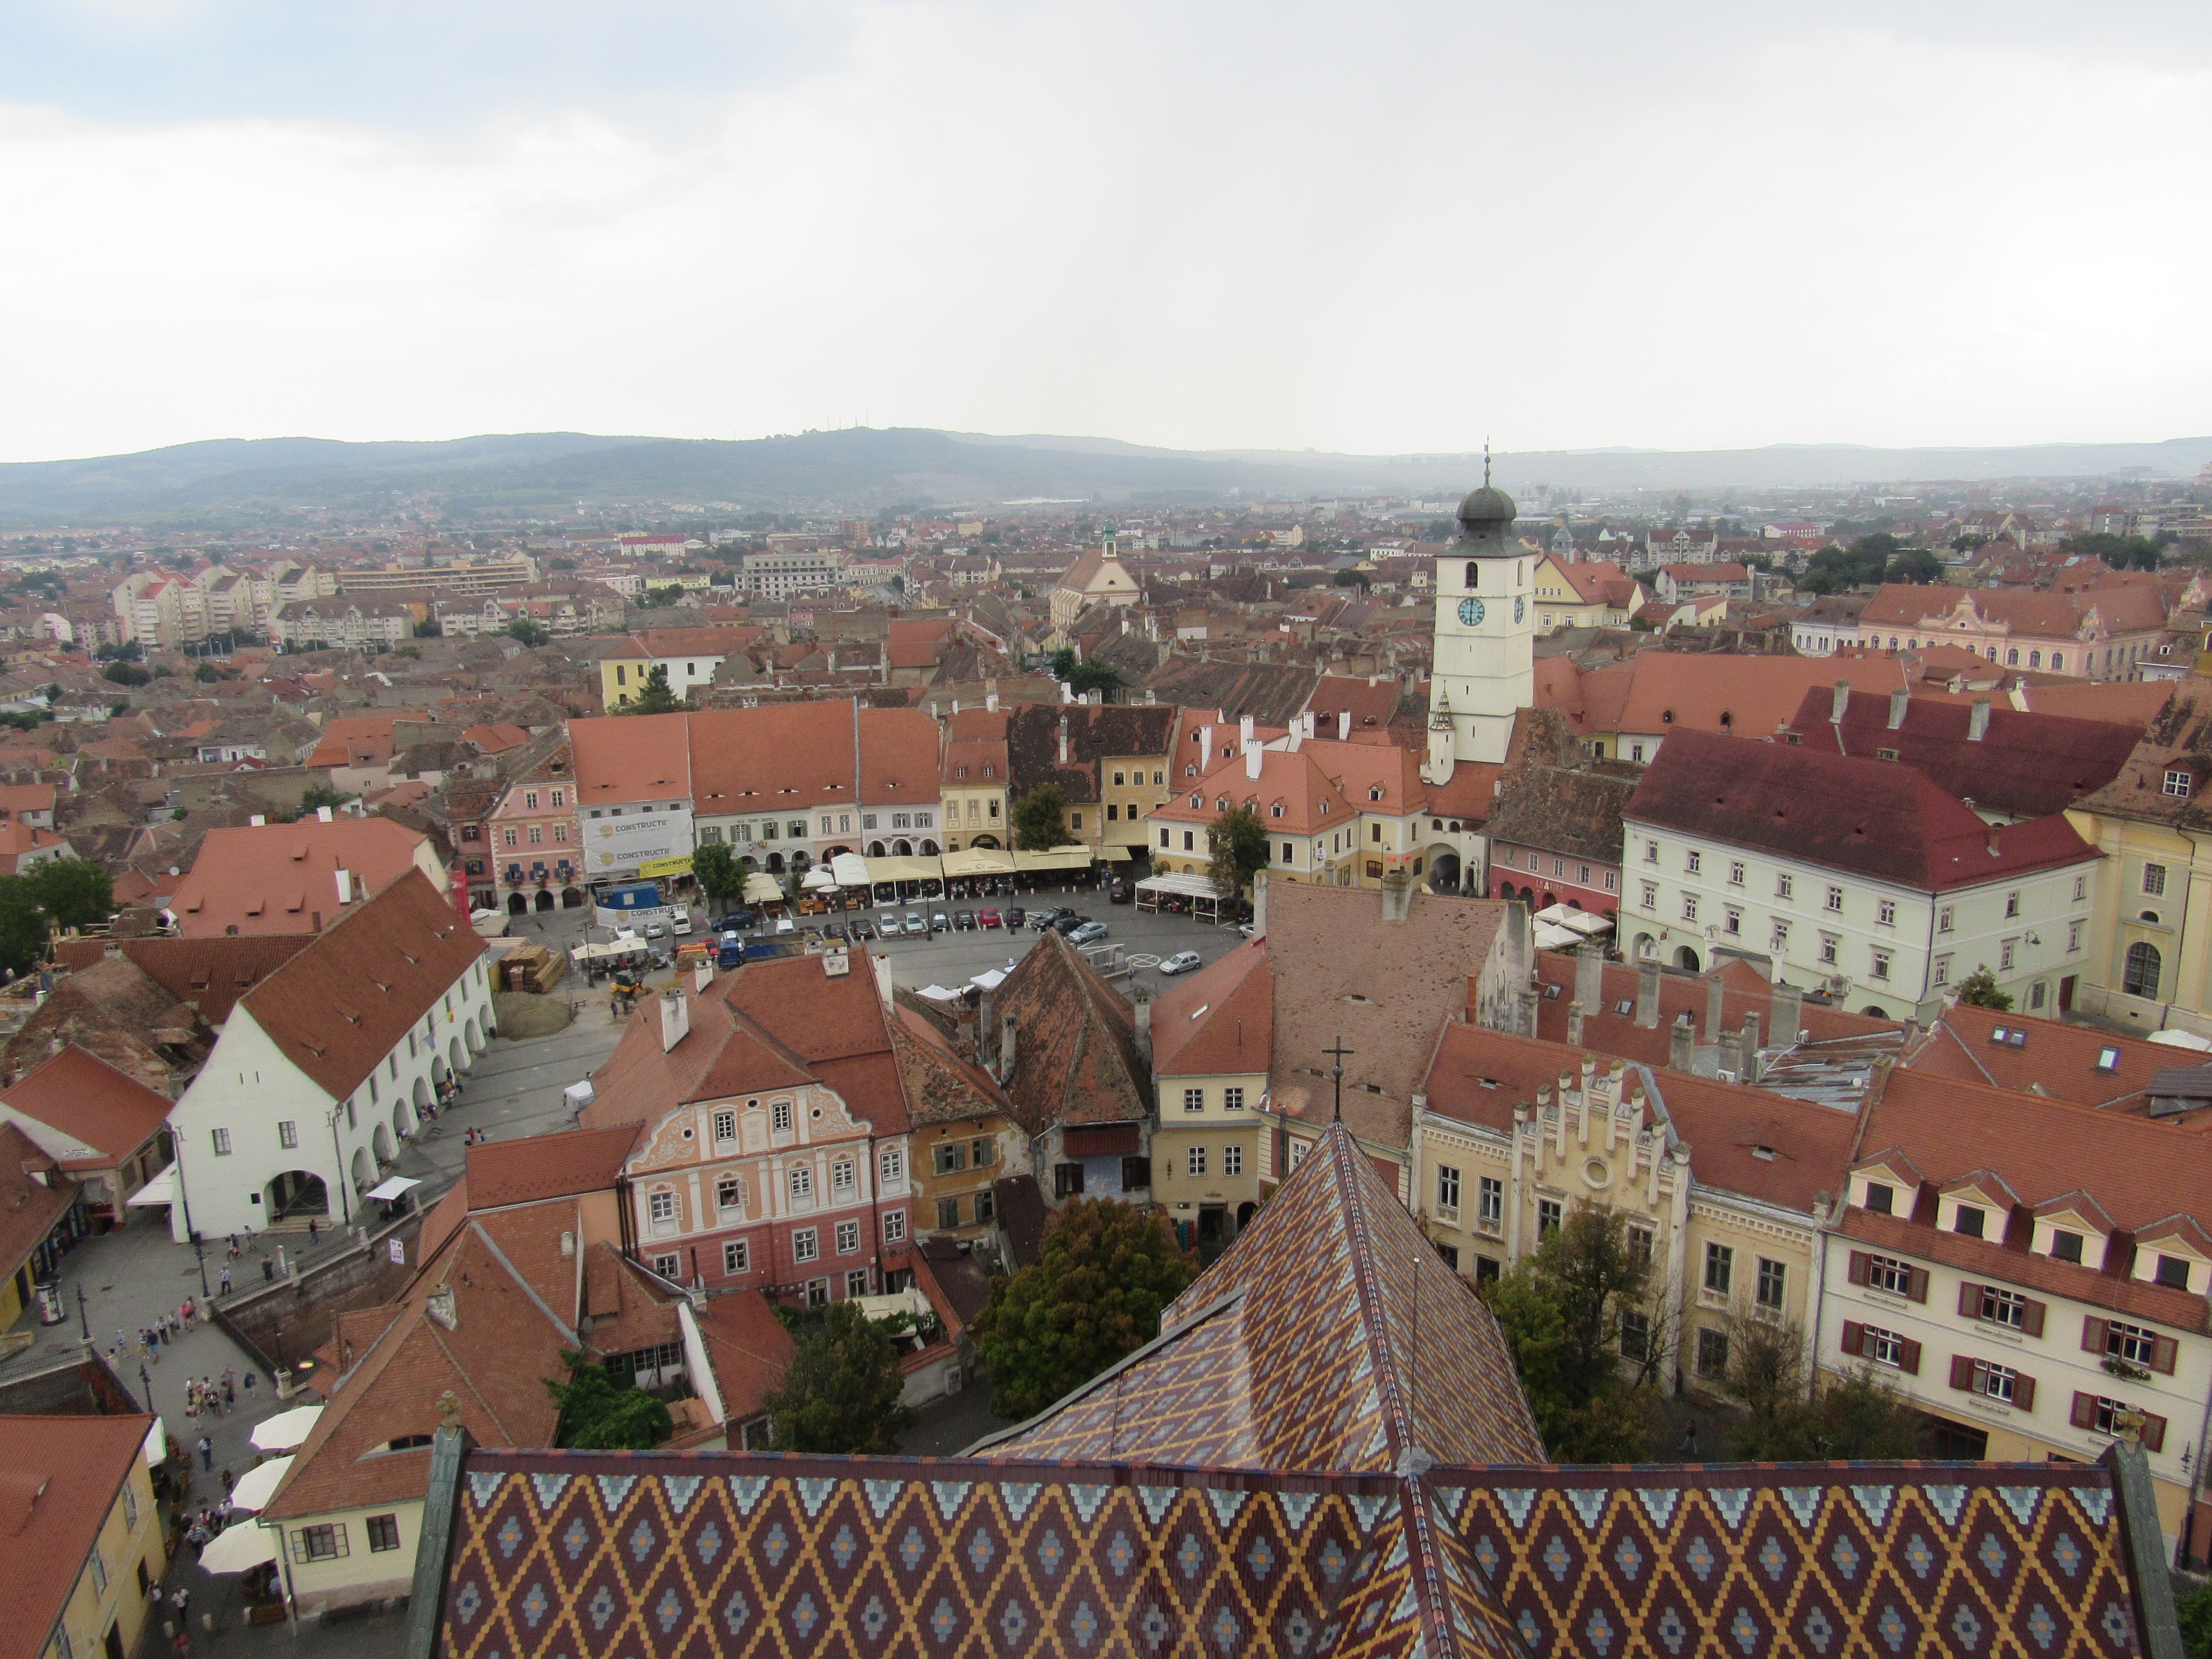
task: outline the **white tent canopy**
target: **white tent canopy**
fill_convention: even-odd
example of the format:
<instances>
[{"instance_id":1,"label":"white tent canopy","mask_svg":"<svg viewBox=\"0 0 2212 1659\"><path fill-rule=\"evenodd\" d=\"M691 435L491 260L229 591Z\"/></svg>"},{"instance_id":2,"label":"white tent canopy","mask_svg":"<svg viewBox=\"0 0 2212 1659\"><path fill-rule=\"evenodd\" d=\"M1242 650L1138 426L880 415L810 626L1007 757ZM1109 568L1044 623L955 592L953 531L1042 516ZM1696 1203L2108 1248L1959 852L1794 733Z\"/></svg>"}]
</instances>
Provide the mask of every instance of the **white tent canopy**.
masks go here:
<instances>
[{"instance_id":1,"label":"white tent canopy","mask_svg":"<svg viewBox=\"0 0 2212 1659\"><path fill-rule=\"evenodd\" d=\"M1577 945L1582 942L1582 935L1571 929L1539 921L1534 926L1534 942L1538 949L1553 950L1567 948Z\"/></svg>"},{"instance_id":2,"label":"white tent canopy","mask_svg":"<svg viewBox=\"0 0 2212 1659\"><path fill-rule=\"evenodd\" d=\"M998 849L971 848L944 854L941 861L945 875L957 878L1013 873L1017 867L1015 854Z\"/></svg>"},{"instance_id":3,"label":"white tent canopy","mask_svg":"<svg viewBox=\"0 0 2212 1659\"><path fill-rule=\"evenodd\" d=\"M866 859L865 862L869 879L872 883L914 882L941 879L943 872L941 860L938 856L889 856Z\"/></svg>"},{"instance_id":4,"label":"white tent canopy","mask_svg":"<svg viewBox=\"0 0 2212 1659\"><path fill-rule=\"evenodd\" d=\"M826 866L817 866L808 870L802 878L801 884L803 890L812 891L836 888L841 884L832 868Z\"/></svg>"},{"instance_id":5,"label":"white tent canopy","mask_svg":"<svg viewBox=\"0 0 2212 1659\"><path fill-rule=\"evenodd\" d=\"M416 1179L394 1176L386 1179L364 1195L368 1200L382 1201L395 1200L410 1189L422 1183Z\"/></svg>"},{"instance_id":6,"label":"white tent canopy","mask_svg":"<svg viewBox=\"0 0 2212 1659\"><path fill-rule=\"evenodd\" d=\"M230 1508L241 1510L258 1510L265 1506L292 1464L293 1458L287 1456L260 1464L250 1469L238 1481L231 1494Z\"/></svg>"},{"instance_id":7,"label":"white tent canopy","mask_svg":"<svg viewBox=\"0 0 2212 1659\"><path fill-rule=\"evenodd\" d=\"M149 1181L126 1200L126 1207L151 1206L175 1203L174 1176L176 1168L173 1163Z\"/></svg>"},{"instance_id":8,"label":"white tent canopy","mask_svg":"<svg viewBox=\"0 0 2212 1659\"><path fill-rule=\"evenodd\" d=\"M784 896L783 889L775 877L766 873L756 872L746 876L741 895L747 903L775 902Z\"/></svg>"},{"instance_id":9,"label":"white tent canopy","mask_svg":"<svg viewBox=\"0 0 2212 1659\"><path fill-rule=\"evenodd\" d=\"M142 1453L149 1468L158 1468L166 1459L167 1455L166 1428L161 1419L157 1417L154 1419L142 1448Z\"/></svg>"},{"instance_id":10,"label":"white tent canopy","mask_svg":"<svg viewBox=\"0 0 2212 1659\"><path fill-rule=\"evenodd\" d=\"M257 1449L267 1451L290 1451L304 1443L325 1408L317 1405L297 1407L276 1414L255 1425L250 1441Z\"/></svg>"},{"instance_id":11,"label":"white tent canopy","mask_svg":"<svg viewBox=\"0 0 2212 1659\"><path fill-rule=\"evenodd\" d=\"M1594 937L1612 930L1613 923L1605 917L1563 903L1557 903L1534 914L1533 920L1536 922L1569 930L1577 934Z\"/></svg>"},{"instance_id":12,"label":"white tent canopy","mask_svg":"<svg viewBox=\"0 0 2212 1659\"><path fill-rule=\"evenodd\" d=\"M840 853L833 856L829 866L837 884L842 887L865 888L869 884L869 873L866 861L860 855L849 853Z\"/></svg>"},{"instance_id":13,"label":"white tent canopy","mask_svg":"<svg viewBox=\"0 0 2212 1659\"><path fill-rule=\"evenodd\" d=\"M1006 970L994 969L971 978L970 984L986 990L995 989L1006 977Z\"/></svg>"},{"instance_id":14,"label":"white tent canopy","mask_svg":"<svg viewBox=\"0 0 2212 1659\"><path fill-rule=\"evenodd\" d=\"M957 1000L964 994L960 990L933 984L917 988L916 994L933 1000L945 1001Z\"/></svg>"},{"instance_id":15,"label":"white tent canopy","mask_svg":"<svg viewBox=\"0 0 2212 1659\"><path fill-rule=\"evenodd\" d=\"M237 1524L228 1528L211 1540L200 1553L198 1565L210 1573L235 1573L276 1560L278 1529L257 1524Z\"/></svg>"},{"instance_id":16,"label":"white tent canopy","mask_svg":"<svg viewBox=\"0 0 2212 1659\"><path fill-rule=\"evenodd\" d=\"M591 1103L595 1098L594 1085L587 1079L568 1086L563 1091L564 1097L574 1105L580 1106Z\"/></svg>"}]
</instances>

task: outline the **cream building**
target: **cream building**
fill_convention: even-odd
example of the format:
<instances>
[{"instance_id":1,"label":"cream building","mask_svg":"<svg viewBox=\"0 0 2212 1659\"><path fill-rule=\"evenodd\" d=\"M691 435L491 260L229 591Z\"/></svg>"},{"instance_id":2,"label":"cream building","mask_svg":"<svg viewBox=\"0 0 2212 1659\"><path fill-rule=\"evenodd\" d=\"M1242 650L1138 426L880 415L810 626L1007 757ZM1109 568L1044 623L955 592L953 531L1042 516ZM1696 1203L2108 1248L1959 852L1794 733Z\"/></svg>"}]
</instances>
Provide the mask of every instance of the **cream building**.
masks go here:
<instances>
[{"instance_id":1,"label":"cream building","mask_svg":"<svg viewBox=\"0 0 2212 1659\"><path fill-rule=\"evenodd\" d=\"M1099 547L1087 551L1064 572L1049 594L1050 646L1064 643L1065 632L1089 606L1101 602L1126 606L1138 602L1141 590L1134 574L1120 561L1118 543L1109 526Z\"/></svg>"},{"instance_id":2,"label":"cream building","mask_svg":"<svg viewBox=\"0 0 2212 1659\"><path fill-rule=\"evenodd\" d=\"M1268 1096L1268 1068L1273 1044L1273 981L1266 939L1255 937L1216 962L1178 981L1155 1000L1138 1004L1140 1035L1149 1032L1159 1117L1152 1139L1154 1199L1207 1258L1235 1237L1258 1207L1266 1135L1261 1109Z\"/></svg>"},{"instance_id":3,"label":"cream building","mask_svg":"<svg viewBox=\"0 0 2212 1659\"><path fill-rule=\"evenodd\" d=\"M167 1565L161 1521L143 1448L157 1419L132 1414L111 1416L0 1416L0 1468L9 1496L9 1610L19 1627L10 1648L42 1659L112 1659L137 1652L160 1607L155 1594Z\"/></svg>"}]
</instances>

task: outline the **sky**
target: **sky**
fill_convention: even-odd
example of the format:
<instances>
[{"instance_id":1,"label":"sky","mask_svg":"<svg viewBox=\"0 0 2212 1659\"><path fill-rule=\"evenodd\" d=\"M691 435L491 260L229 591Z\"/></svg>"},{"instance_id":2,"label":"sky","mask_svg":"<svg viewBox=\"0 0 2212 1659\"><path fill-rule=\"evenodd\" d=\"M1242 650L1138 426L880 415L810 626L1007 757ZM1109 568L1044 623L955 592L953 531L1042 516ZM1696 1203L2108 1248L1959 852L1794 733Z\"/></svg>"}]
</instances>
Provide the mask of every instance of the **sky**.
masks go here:
<instances>
[{"instance_id":1,"label":"sky","mask_svg":"<svg viewBox=\"0 0 2212 1659\"><path fill-rule=\"evenodd\" d=\"M2205 110L2212 107L2212 9L2197 0L1947 1L1448 1L665 0L0 0L0 462L117 453L211 437L431 438L552 429L732 439L855 424L1105 436L1175 447L1407 452L1827 442L1911 445L2150 440L2212 432Z\"/></svg>"}]
</instances>

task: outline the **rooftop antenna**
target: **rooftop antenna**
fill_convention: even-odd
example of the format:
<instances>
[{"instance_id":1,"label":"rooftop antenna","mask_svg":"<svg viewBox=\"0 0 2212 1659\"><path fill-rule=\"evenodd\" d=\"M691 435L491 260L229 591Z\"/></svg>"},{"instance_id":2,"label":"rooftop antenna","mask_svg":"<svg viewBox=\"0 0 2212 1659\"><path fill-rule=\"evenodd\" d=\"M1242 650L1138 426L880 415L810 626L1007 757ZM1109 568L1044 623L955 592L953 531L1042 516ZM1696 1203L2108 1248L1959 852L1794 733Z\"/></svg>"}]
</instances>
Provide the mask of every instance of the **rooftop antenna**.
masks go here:
<instances>
[{"instance_id":1,"label":"rooftop antenna","mask_svg":"<svg viewBox=\"0 0 2212 1659\"><path fill-rule=\"evenodd\" d=\"M1333 1121L1338 1123L1341 1122L1341 1083L1344 1073L1341 1060L1356 1052L1342 1047L1340 1034L1335 1038L1335 1047L1322 1053L1334 1056L1335 1061L1330 1073L1334 1086L1334 1106Z\"/></svg>"}]
</instances>

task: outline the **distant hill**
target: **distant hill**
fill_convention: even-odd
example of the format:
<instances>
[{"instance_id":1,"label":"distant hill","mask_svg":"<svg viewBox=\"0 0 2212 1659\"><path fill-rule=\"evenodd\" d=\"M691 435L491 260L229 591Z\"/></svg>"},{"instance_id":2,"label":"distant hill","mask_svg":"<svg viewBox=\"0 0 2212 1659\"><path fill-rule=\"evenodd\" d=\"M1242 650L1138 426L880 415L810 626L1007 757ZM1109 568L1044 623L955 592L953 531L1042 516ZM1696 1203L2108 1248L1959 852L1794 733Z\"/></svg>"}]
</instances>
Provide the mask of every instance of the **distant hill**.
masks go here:
<instances>
[{"instance_id":1,"label":"distant hill","mask_svg":"<svg viewBox=\"0 0 2212 1659\"><path fill-rule=\"evenodd\" d=\"M557 433L483 436L442 442L349 443L307 438L211 441L124 456L0 465L0 521L15 526L114 522L203 524L301 507L367 511L410 498L462 518L555 515L589 504L634 503L649 517L672 503L789 509L867 509L912 501L980 506L1034 496L1115 502L1375 491L1451 496L1480 477L1479 453L1377 456L1272 451L1180 452L1095 438L959 434L916 428L858 428L744 441L690 441ZM1499 454L1498 480L1510 489L1541 483L1593 491L1784 488L1866 483L2107 476L2134 469L2190 478L2212 458L2212 437L2146 443L1947 450L1808 446L1705 452L1601 450Z\"/></svg>"}]
</instances>

